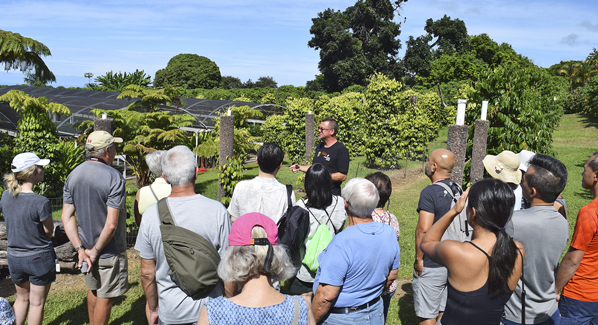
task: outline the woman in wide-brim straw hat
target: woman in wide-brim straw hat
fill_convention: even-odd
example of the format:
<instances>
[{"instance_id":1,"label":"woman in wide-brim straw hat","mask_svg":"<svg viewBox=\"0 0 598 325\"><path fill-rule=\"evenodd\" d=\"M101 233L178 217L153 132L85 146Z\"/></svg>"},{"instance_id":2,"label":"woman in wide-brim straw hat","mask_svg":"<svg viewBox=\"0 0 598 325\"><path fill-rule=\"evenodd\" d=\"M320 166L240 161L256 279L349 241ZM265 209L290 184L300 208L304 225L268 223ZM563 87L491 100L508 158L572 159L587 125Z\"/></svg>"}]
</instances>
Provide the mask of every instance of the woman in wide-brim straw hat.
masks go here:
<instances>
[{"instance_id":1,"label":"woman in wide-brim straw hat","mask_svg":"<svg viewBox=\"0 0 598 325\"><path fill-rule=\"evenodd\" d=\"M28 317L28 324L42 324L44 304L51 285L56 280L55 264L56 256L50 238L53 232L53 223L51 207L48 199L33 192L34 185L42 181L44 176L44 166L51 162L47 159L41 159L33 153L22 153L14 157L11 168L12 173L6 174L4 178L6 189L2 194L0 201L0 210L4 216L8 241L7 250L7 258L11 279L16 286L17 297L13 306L17 325L24 324ZM29 308L29 317L26 316Z\"/></svg>"}]
</instances>

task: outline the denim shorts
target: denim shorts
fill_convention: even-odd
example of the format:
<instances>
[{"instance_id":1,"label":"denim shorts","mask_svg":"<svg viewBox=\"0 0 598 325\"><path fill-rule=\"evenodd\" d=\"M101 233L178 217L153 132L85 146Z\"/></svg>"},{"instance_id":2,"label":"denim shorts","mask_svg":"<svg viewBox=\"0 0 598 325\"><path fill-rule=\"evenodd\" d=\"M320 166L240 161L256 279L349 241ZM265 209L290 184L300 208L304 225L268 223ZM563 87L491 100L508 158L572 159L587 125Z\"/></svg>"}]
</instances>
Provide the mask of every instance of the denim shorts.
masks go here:
<instances>
[{"instance_id":1,"label":"denim shorts","mask_svg":"<svg viewBox=\"0 0 598 325\"><path fill-rule=\"evenodd\" d=\"M590 302L582 301L566 297L561 295L559 306L559 310L561 311L561 325L594 325L598 324L598 302Z\"/></svg>"},{"instance_id":2,"label":"denim shorts","mask_svg":"<svg viewBox=\"0 0 598 325\"><path fill-rule=\"evenodd\" d=\"M56 256L54 250L49 251L44 251L34 255L26 256L14 256L10 254L7 254L7 258L11 279L14 284L20 285L29 281L32 285L43 286L53 283L56 278L56 268L55 264Z\"/></svg>"}]
</instances>

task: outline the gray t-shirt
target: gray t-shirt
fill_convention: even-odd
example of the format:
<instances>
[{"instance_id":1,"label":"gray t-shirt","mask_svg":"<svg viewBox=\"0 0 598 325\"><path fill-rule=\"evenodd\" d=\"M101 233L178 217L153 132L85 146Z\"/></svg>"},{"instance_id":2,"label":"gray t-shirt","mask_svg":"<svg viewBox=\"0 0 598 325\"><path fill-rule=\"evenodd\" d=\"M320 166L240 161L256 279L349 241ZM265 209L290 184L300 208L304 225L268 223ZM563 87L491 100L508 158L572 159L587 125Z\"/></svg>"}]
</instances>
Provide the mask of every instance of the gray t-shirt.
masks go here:
<instances>
[{"instance_id":1,"label":"gray t-shirt","mask_svg":"<svg viewBox=\"0 0 598 325\"><path fill-rule=\"evenodd\" d=\"M190 323L197 322L202 305L211 299L223 296L223 287L221 283L205 298L195 300L188 296L173 282L168 274L170 269L164 255L157 204L153 204L146 209L140 227L135 247L140 253L142 259L156 260L156 278L159 300L159 317L161 321L169 324ZM212 243L222 257L228 245L228 238L231 226L230 219L225 207L219 202L200 195L186 197L166 198L175 224L199 234Z\"/></svg>"},{"instance_id":2,"label":"gray t-shirt","mask_svg":"<svg viewBox=\"0 0 598 325\"><path fill-rule=\"evenodd\" d=\"M52 217L51 206L49 200L43 196L33 193L20 193L15 197L7 190L2 193L2 197L0 201L0 211L3 213L6 224L7 237L8 241L7 252L14 256L28 256L42 252L53 250L53 246L51 240L45 233L42 222Z\"/></svg>"},{"instance_id":3,"label":"gray t-shirt","mask_svg":"<svg viewBox=\"0 0 598 325\"><path fill-rule=\"evenodd\" d=\"M297 201L297 205L307 210L308 210L310 218L310 226L308 236L306 240L305 247L308 247L309 244L316 231L317 227L321 224L326 224L330 233L333 237L341 231L347 217L346 211L344 205L344 200L341 196L332 195L332 204L324 209L306 208L304 199ZM298 279L304 282L313 283L316 273L312 272L303 264L302 264L298 271L297 276ZM330 217L330 223L328 220L328 214Z\"/></svg>"},{"instance_id":4,"label":"gray t-shirt","mask_svg":"<svg viewBox=\"0 0 598 325\"><path fill-rule=\"evenodd\" d=\"M286 186L278 182L276 178L264 178L258 176L251 180L242 181L237 184L234 190L228 210L231 216L237 218L247 213L254 212L259 212L269 217L277 223L282 216L287 211L288 201ZM291 191L291 202L295 205L295 193Z\"/></svg>"},{"instance_id":5,"label":"gray t-shirt","mask_svg":"<svg viewBox=\"0 0 598 325\"><path fill-rule=\"evenodd\" d=\"M100 258L107 258L121 253L126 250L126 193L125 189L126 185L124 178L117 170L101 162L86 161L74 169L68 176L64 186L63 195L63 203L75 205L79 235L83 245L87 249L92 249L105 225L107 217L107 207L119 209L119 216L117 228L113 237L100 254Z\"/></svg>"},{"instance_id":6,"label":"gray t-shirt","mask_svg":"<svg viewBox=\"0 0 598 325\"><path fill-rule=\"evenodd\" d=\"M569 228L568 223L552 205L547 206L536 206L523 210L515 211L511 220L505 227L508 234L515 240L521 242L525 249L524 271L526 296L526 324L536 324L546 321L556 312L558 306L555 297L555 278L554 273L557 269L560 257L567 245L569 237ZM518 286L505 306L505 316L507 320L521 324L521 303L522 281L519 279Z\"/></svg>"}]
</instances>

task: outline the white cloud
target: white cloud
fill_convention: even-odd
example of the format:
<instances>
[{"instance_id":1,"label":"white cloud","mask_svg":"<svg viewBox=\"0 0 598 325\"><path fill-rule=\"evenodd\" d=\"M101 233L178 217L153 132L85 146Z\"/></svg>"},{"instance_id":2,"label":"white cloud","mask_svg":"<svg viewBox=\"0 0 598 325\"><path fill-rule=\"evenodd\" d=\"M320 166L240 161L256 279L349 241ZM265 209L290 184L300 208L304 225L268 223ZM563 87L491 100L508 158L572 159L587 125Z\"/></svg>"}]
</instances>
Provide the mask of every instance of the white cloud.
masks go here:
<instances>
[{"instance_id":1,"label":"white cloud","mask_svg":"<svg viewBox=\"0 0 598 325\"><path fill-rule=\"evenodd\" d=\"M562 44L565 44L573 47L573 46L577 45L578 41L579 35L575 34L576 33L572 33L567 36L562 38L561 41Z\"/></svg>"},{"instance_id":2,"label":"white cloud","mask_svg":"<svg viewBox=\"0 0 598 325\"><path fill-rule=\"evenodd\" d=\"M598 32L598 23L596 24L592 24L589 20L585 20L580 24L584 27L590 31Z\"/></svg>"}]
</instances>

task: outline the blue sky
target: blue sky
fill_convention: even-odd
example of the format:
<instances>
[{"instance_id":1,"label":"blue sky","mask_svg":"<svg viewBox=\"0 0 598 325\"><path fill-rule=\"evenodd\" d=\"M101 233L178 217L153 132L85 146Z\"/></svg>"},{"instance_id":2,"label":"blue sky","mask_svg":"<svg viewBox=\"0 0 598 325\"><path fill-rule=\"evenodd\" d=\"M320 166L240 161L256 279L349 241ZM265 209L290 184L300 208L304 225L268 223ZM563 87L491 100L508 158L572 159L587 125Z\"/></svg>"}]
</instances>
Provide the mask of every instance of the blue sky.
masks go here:
<instances>
[{"instance_id":1,"label":"blue sky","mask_svg":"<svg viewBox=\"0 0 598 325\"><path fill-rule=\"evenodd\" d=\"M252 0L189 1L179 0L93 1L55 0L1 0L0 5L0 29L15 32L42 42L50 48L53 56L45 58L45 62L58 78L54 86L83 86L88 80L82 76L86 72L91 72L96 76L112 71L132 72L139 69L154 77L156 71L166 66L169 59L180 53L193 53L207 57L219 65L222 75L238 76L242 81L270 75L281 85L290 84L302 87L318 73L319 52L307 47L310 37L311 19L327 8L342 10L354 4L356 0ZM598 20L594 1L570 0L555 1L487 0L409 0L402 7L398 21L404 21L400 38L404 43L410 35L416 37L424 33L423 27L427 18L440 19L444 14L464 21L470 35L486 33L498 43L507 42L518 52L530 58L539 66L547 67L562 60L576 59L583 60L598 43ZM6 72L0 69L0 84L15 84L23 82L23 74L18 71ZM404 45L398 56L403 57L405 49Z\"/></svg>"}]
</instances>

